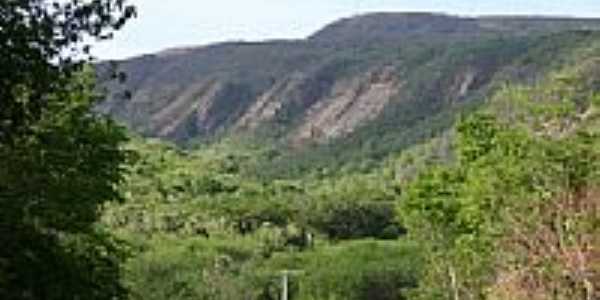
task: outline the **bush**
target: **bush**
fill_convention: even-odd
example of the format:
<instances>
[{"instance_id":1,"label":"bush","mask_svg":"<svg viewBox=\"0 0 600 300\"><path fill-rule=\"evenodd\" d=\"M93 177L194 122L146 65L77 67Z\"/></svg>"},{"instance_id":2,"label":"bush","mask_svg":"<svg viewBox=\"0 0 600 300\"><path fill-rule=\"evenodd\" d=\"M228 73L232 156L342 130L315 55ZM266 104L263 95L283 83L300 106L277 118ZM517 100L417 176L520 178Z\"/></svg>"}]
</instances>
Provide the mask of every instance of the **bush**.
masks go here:
<instances>
[{"instance_id":1,"label":"bush","mask_svg":"<svg viewBox=\"0 0 600 300\"><path fill-rule=\"evenodd\" d=\"M404 299L404 292L416 285L420 273L422 262L415 245L403 242L397 242L366 240L345 242L332 246L317 249L314 251L295 254L277 254L262 267L273 271L282 270L296 270L300 271L290 275L291 291L293 299L306 300L318 299L379 300L392 300Z\"/></svg>"},{"instance_id":2,"label":"bush","mask_svg":"<svg viewBox=\"0 0 600 300\"><path fill-rule=\"evenodd\" d=\"M329 203L320 208L313 216L310 221L311 225L321 232L327 235L330 239L339 240L370 237L377 238L396 238L400 235L402 231L396 222L395 205L393 202L385 202L341 202Z\"/></svg>"}]
</instances>

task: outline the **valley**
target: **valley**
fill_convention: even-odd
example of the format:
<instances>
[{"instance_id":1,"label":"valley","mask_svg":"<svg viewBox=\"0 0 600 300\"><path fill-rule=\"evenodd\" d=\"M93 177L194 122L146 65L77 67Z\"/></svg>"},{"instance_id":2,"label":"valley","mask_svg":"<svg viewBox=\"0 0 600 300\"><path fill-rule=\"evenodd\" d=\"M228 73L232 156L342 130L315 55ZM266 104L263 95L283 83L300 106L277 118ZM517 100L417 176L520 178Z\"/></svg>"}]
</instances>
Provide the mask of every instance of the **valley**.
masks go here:
<instances>
[{"instance_id":1,"label":"valley","mask_svg":"<svg viewBox=\"0 0 600 300\"><path fill-rule=\"evenodd\" d=\"M287 288L291 299L458 299L533 299L548 299L551 284L558 285L564 299L594 292L568 285L583 279L561 280L552 272L545 277L529 270L533 248L515 246L502 237L520 233L534 236L547 215L529 215L537 210L556 212L538 201L561 204L561 197L572 197L581 203L562 211L560 222L594 222L597 212L598 154L598 105L600 33L595 32L598 21L524 18L465 19L433 15L376 14L339 21L303 41L276 41L261 43L232 43L176 50L120 62L129 79L123 87L132 93L131 98L117 98L119 90L97 109L116 118L137 133L127 148L139 155L122 188L126 202L108 206L101 223L130 243L136 254L126 265L125 279L135 299L280 299L282 272L291 271ZM598 232L593 226L565 233L564 252ZM563 272L574 272L559 254L539 253ZM597 274L593 247L583 255L590 260L588 281ZM530 278L503 282L498 276L507 272ZM535 249L546 252L543 239ZM518 262L509 260L514 254L524 259ZM586 245L598 245L593 237Z\"/></svg>"}]
</instances>

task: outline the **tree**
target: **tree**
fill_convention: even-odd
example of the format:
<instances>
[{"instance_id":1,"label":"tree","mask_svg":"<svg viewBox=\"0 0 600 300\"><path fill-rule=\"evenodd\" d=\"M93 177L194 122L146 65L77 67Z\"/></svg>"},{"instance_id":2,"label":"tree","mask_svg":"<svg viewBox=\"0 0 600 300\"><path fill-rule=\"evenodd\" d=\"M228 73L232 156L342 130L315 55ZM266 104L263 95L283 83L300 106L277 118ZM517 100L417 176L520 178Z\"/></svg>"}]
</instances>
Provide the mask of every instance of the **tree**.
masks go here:
<instances>
[{"instance_id":1,"label":"tree","mask_svg":"<svg viewBox=\"0 0 600 300\"><path fill-rule=\"evenodd\" d=\"M86 63L92 60L88 46L83 44L85 38L107 39L135 15L135 9L123 0L105 0L83 1L3 0L0 4L0 162L0 275L0 299L118 299L126 296L126 290L119 282L120 264L126 253L120 243L96 225L103 202L120 200L117 186L121 181L125 166L131 155L120 146L127 139L124 131L109 120L92 113L92 108L100 97L95 92L92 71L82 72Z\"/></svg>"},{"instance_id":2,"label":"tree","mask_svg":"<svg viewBox=\"0 0 600 300\"><path fill-rule=\"evenodd\" d=\"M413 299L592 299L597 280L596 257L592 252L598 241L586 238L597 235L598 227L579 225L597 221L598 206L597 195L599 161L597 125L573 116L572 103L579 103L581 111L594 111L593 101L597 96L593 90L583 93L586 98L579 98L567 93L573 88L540 82L540 86L503 91L509 97L495 99L513 104L509 113L523 115L518 117L510 115L498 119L494 110L476 112L457 124L455 150L458 159L455 163L434 167L420 175L404 189L400 206L401 219L410 236L421 243L428 265ZM571 264L572 257L579 259L578 264ZM492 103L501 107L506 103Z\"/></svg>"},{"instance_id":3,"label":"tree","mask_svg":"<svg viewBox=\"0 0 600 300\"><path fill-rule=\"evenodd\" d=\"M99 216L101 206L106 201L120 199L117 186L121 181L130 154L119 146L126 140L125 132L108 120L90 113L95 98L92 92L83 92L80 88L83 82L77 82L60 94L49 95L46 107L35 124L28 128L29 134L13 137L14 146L10 147L0 147L0 159L3 163L0 175L0 242L3 246L0 250L0 276L5 282L0 287L0 299L107 299L124 295L124 290L119 283L119 264L123 254L118 244L95 224Z\"/></svg>"},{"instance_id":4,"label":"tree","mask_svg":"<svg viewBox=\"0 0 600 300\"><path fill-rule=\"evenodd\" d=\"M62 1L32 0L5 0L0 2L0 143L6 144L11 142L14 137L23 134L28 130L30 123L38 119L48 103L48 94L62 89L70 79L71 75L81 69L82 65L91 58L89 45L84 45L84 39L89 38L102 40L111 38L113 32L120 29L129 19L135 16L135 8L126 4L126 0L95 0L91 1L71 0ZM24 89L28 91L26 95L19 92Z\"/></svg>"}]
</instances>

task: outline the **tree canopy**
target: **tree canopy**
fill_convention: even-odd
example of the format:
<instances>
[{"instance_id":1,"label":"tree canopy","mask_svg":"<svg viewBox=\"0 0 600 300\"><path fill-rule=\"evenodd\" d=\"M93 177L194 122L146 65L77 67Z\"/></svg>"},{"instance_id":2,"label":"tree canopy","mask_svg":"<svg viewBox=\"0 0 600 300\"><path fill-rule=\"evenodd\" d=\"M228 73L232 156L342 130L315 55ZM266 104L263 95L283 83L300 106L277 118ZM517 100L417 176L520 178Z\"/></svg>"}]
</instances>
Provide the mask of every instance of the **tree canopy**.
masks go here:
<instances>
[{"instance_id":1,"label":"tree canopy","mask_svg":"<svg viewBox=\"0 0 600 300\"><path fill-rule=\"evenodd\" d=\"M101 97L96 92L94 74L85 68L86 63L92 60L89 47L83 43L90 39L107 39L135 15L135 9L121 0L68 1L8 0L0 2L0 162L0 245L0 299L119 299L128 293L120 281L120 264L127 253L123 245L96 225L103 202L120 200L117 186L121 181L125 165L132 156L121 147L127 136L122 129L111 121L92 112L94 105Z\"/></svg>"},{"instance_id":2,"label":"tree canopy","mask_svg":"<svg viewBox=\"0 0 600 300\"><path fill-rule=\"evenodd\" d=\"M28 123L39 118L48 102L48 94L62 89L72 73L81 68L82 64L91 59L90 48L85 42L96 39L102 40L111 38L114 31L118 30L136 14L134 7L126 4L126 0L105 0L83 1L78 0L58 1L36 0L5 0L0 3L0 143L7 143L15 136L28 129ZM27 94L20 93L27 89Z\"/></svg>"}]
</instances>

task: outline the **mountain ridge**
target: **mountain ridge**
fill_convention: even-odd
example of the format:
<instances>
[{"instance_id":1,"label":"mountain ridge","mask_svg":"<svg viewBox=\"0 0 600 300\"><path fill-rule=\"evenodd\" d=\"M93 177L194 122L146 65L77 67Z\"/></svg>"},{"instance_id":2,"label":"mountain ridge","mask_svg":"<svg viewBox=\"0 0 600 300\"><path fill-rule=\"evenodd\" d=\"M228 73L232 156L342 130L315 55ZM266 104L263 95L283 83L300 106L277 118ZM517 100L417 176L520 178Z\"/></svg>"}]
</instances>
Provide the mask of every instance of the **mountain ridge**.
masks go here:
<instances>
[{"instance_id":1,"label":"mountain ridge","mask_svg":"<svg viewBox=\"0 0 600 300\"><path fill-rule=\"evenodd\" d=\"M535 80L551 65L580 44L589 41L600 28L600 19L532 17L496 17L468 18L426 13L415 14L377 13L348 18L332 23L303 40L281 40L262 42L230 42L200 47L173 48L156 54L120 61L120 67L128 76L127 84L103 83L109 92L108 99L98 107L99 111L110 115L142 135L173 141L183 146L230 136L253 136L260 140L272 140L283 148L305 149L321 145L340 144L353 140L354 145L378 156L393 152L438 132L452 122L432 126L438 115L460 110L465 106L480 104L488 93L503 81ZM380 150L380 138L392 146ZM131 98L119 97L125 89L131 93ZM98 68L102 72L105 63Z\"/></svg>"},{"instance_id":2,"label":"mountain ridge","mask_svg":"<svg viewBox=\"0 0 600 300\"><path fill-rule=\"evenodd\" d=\"M124 61L147 57L158 56L156 57L184 54L187 52L209 48L232 45L243 45L305 42L314 39L332 26L345 21L354 21L367 18L388 17L398 18L407 17L440 18L446 19L467 20L489 22L505 21L512 22L520 22L524 21L533 22L584 22L594 26L594 30L600 27L600 18L592 17L585 17L565 15L545 15L541 14L523 15L498 14L494 15L482 15L474 16L432 12L416 12L377 12L358 14L351 16L342 18L336 21L328 23L315 32L309 34L303 38L279 38L260 40L230 40L204 44L176 46L170 47L151 53L142 54L120 59L112 59L106 61Z\"/></svg>"}]
</instances>

